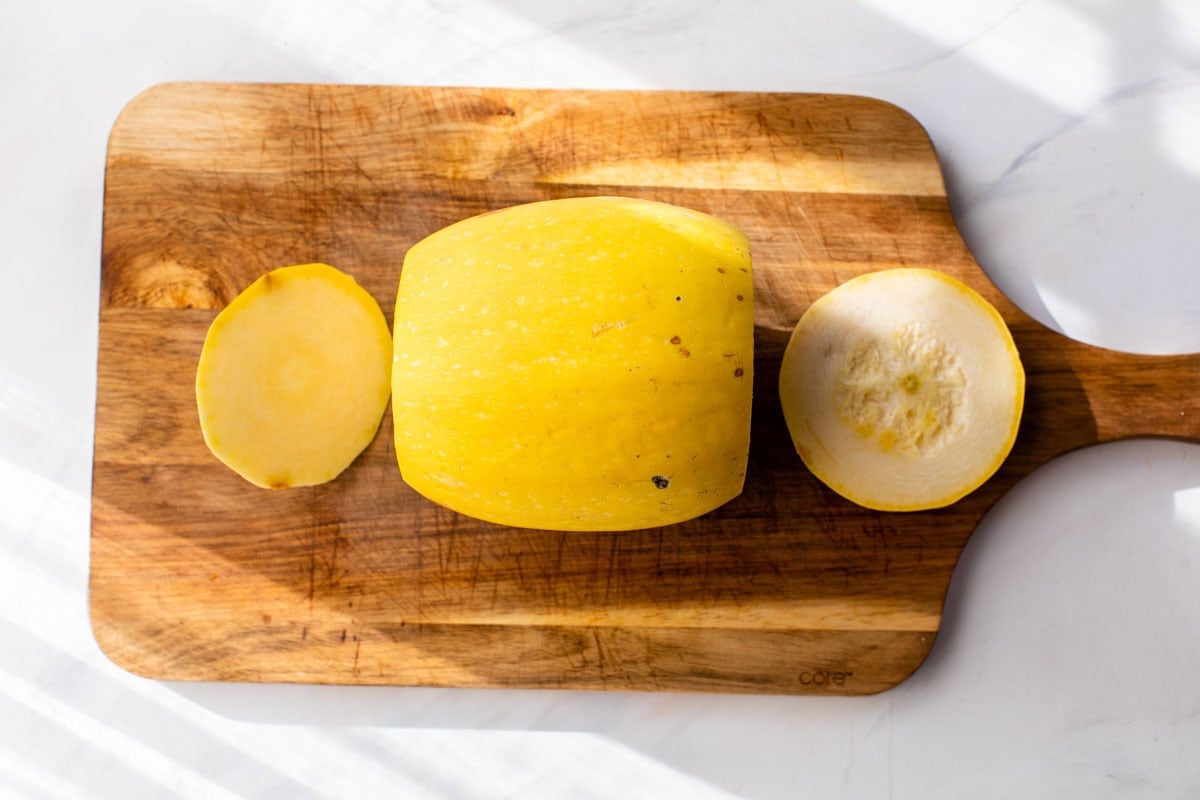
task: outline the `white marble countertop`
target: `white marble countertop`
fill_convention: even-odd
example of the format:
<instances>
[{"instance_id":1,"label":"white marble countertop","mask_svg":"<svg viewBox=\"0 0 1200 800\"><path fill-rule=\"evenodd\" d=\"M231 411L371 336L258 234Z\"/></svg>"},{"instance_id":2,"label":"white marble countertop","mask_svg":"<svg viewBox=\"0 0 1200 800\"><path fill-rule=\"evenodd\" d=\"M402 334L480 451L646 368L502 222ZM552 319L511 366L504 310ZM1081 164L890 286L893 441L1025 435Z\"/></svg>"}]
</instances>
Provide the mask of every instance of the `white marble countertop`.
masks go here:
<instances>
[{"instance_id":1,"label":"white marble countertop","mask_svg":"<svg viewBox=\"0 0 1200 800\"><path fill-rule=\"evenodd\" d=\"M318 3L311 0L70 3L6 1L0 26L0 215L7 291L0 293L0 797L902 798L1195 798L1200 785L1200 446L1164 441L1123 442L1066 456L1026 479L993 509L971 541L951 587L944 630L930 659L909 682L876 697L842 698L165 684L135 678L109 663L91 639L86 602L103 166L107 132L123 103L150 84L173 79L850 92L892 100L920 118L938 147L963 235L993 281L1036 318L1078 339L1138 353L1200 351L1200 265L1196 261L1200 191L1200 4L1192 0L982 0L978 2L559 2L532 0Z\"/></svg>"}]
</instances>

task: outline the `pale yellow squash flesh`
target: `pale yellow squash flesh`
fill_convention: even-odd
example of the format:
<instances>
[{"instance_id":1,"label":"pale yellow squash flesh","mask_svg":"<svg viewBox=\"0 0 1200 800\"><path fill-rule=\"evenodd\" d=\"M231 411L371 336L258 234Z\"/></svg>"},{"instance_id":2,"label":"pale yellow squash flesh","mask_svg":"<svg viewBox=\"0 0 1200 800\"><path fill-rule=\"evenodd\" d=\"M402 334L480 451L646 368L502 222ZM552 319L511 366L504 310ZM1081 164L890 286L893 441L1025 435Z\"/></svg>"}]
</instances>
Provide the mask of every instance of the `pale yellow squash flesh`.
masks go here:
<instances>
[{"instance_id":1,"label":"pale yellow squash flesh","mask_svg":"<svg viewBox=\"0 0 1200 800\"><path fill-rule=\"evenodd\" d=\"M737 228L710 216L674 206L632 199L591 197L549 201L517 206L461 221L429 236L407 252L398 289L394 330L393 401L396 452L403 479L427 498L467 515L512 526L564 530L626 530L666 525L691 519L719 507L742 492L748 455L753 371L753 285L748 240Z\"/></svg>"},{"instance_id":2,"label":"pale yellow squash flesh","mask_svg":"<svg viewBox=\"0 0 1200 800\"><path fill-rule=\"evenodd\" d=\"M814 475L839 494L863 506L884 511L911 511L947 506L979 487L999 468L1015 442L1023 407L1025 377L1017 349L1001 316L992 305L968 286L942 273L926 269L894 269L858 276L827 293L806 311L793 332L782 363L779 388L784 417L797 451Z\"/></svg>"},{"instance_id":3,"label":"pale yellow squash flesh","mask_svg":"<svg viewBox=\"0 0 1200 800\"><path fill-rule=\"evenodd\" d=\"M348 275L325 264L308 264L275 269L250 285L216 316L208 331L199 362L196 379L197 407L205 441L217 458L254 485L273 489L319 484L335 478L346 469L374 438L386 409L390 388L391 338L386 319L374 298Z\"/></svg>"}]
</instances>

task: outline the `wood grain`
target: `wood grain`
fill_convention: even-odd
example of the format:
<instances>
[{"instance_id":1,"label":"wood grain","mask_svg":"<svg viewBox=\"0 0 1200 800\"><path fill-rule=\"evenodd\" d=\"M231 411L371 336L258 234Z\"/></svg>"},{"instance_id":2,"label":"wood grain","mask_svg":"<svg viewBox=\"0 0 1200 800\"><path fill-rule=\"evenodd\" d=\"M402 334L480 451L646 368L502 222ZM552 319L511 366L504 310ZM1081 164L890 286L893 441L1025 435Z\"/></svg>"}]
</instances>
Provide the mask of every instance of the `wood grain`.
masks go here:
<instances>
[{"instance_id":1,"label":"wood grain","mask_svg":"<svg viewBox=\"0 0 1200 800\"><path fill-rule=\"evenodd\" d=\"M911 674L926 656L938 631L945 591L964 544L989 506L1020 479L1062 452L1139 434L1195 439L1200 428L1200 356L1136 357L1080 345L1037 325L997 292L971 257L952 220L935 154L921 126L902 110L880 101L843 96L735 93L580 92L402 87L169 84L132 100L113 127L108 153L104 215L90 594L93 627L104 652L126 669L160 679L860 694L885 690ZM751 238L756 274L756 380L750 468L744 495L714 513L682 525L624 534L510 530L460 516L423 500L402 482L393 461L390 420L351 469L327 486L271 492L256 489L216 462L202 443L192 381L205 330L218 310L264 271L289 264L324 260L356 276L390 315L403 254L418 239L462 217L520 202L601 192L668 201L712 213L741 227ZM790 447L776 397L776 375L790 329L810 302L855 274L904 265L938 268L973 285L1000 308L1013 331L1028 373L1026 412L1016 447L1001 471L979 491L947 509L907 514L875 513L849 504L812 479Z\"/></svg>"}]
</instances>

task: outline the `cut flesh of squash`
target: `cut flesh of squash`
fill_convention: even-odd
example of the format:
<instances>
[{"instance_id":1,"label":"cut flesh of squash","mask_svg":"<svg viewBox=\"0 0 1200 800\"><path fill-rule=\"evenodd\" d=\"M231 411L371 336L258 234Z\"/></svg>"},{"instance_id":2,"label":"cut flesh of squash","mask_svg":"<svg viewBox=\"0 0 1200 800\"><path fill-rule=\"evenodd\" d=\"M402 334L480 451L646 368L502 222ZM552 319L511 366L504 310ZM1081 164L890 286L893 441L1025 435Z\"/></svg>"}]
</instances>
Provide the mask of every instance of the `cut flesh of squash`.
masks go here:
<instances>
[{"instance_id":1,"label":"cut flesh of squash","mask_svg":"<svg viewBox=\"0 0 1200 800\"><path fill-rule=\"evenodd\" d=\"M753 359L753 287L748 240L737 228L707 215L665 204L625 198L589 197L529 203L464 220L427 237L407 252L398 289L394 339L393 404L396 452L403 478L425 497L469 516L513 526L565 530L624 530L673 524L709 512L741 493L748 459Z\"/></svg>"},{"instance_id":2,"label":"cut flesh of squash","mask_svg":"<svg viewBox=\"0 0 1200 800\"><path fill-rule=\"evenodd\" d=\"M373 297L346 274L322 263L280 268L255 281L216 316L206 336L196 376L197 405L204 439L215 456L251 483L266 488L312 485L329 481L344 471L375 437L387 404L390 389L391 339L387 321Z\"/></svg>"},{"instance_id":3,"label":"cut flesh of squash","mask_svg":"<svg viewBox=\"0 0 1200 800\"><path fill-rule=\"evenodd\" d=\"M1015 442L1023 406L1025 376L1015 344L1000 314L973 289L942 273L925 269L895 269L862 275L843 284L816 301L802 317L793 332L781 366L780 394L785 420L797 451L814 475L839 494L864 507L904 512L950 505L978 487L998 469Z\"/></svg>"}]
</instances>

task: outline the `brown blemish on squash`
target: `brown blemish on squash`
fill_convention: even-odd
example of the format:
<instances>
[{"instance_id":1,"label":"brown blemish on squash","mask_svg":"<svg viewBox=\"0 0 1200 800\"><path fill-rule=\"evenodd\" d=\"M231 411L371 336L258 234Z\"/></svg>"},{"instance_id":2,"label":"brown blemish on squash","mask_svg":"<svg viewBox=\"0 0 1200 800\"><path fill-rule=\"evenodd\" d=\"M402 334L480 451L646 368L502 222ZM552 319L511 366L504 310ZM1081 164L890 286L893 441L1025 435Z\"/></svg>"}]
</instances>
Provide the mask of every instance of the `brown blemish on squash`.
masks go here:
<instances>
[{"instance_id":1,"label":"brown blemish on squash","mask_svg":"<svg viewBox=\"0 0 1200 800\"><path fill-rule=\"evenodd\" d=\"M684 347L680 347L679 350L680 354L685 358L690 357L690 351Z\"/></svg>"},{"instance_id":2,"label":"brown blemish on squash","mask_svg":"<svg viewBox=\"0 0 1200 800\"><path fill-rule=\"evenodd\" d=\"M670 339L670 343L677 345L681 343L681 338L679 335L675 335Z\"/></svg>"},{"instance_id":3,"label":"brown blemish on squash","mask_svg":"<svg viewBox=\"0 0 1200 800\"><path fill-rule=\"evenodd\" d=\"M741 378L744 374L744 369L741 367L737 367L734 371L734 376Z\"/></svg>"},{"instance_id":4,"label":"brown blemish on squash","mask_svg":"<svg viewBox=\"0 0 1200 800\"><path fill-rule=\"evenodd\" d=\"M737 301L741 302L745 300L744 299L743 295L739 294L736 297Z\"/></svg>"}]
</instances>

